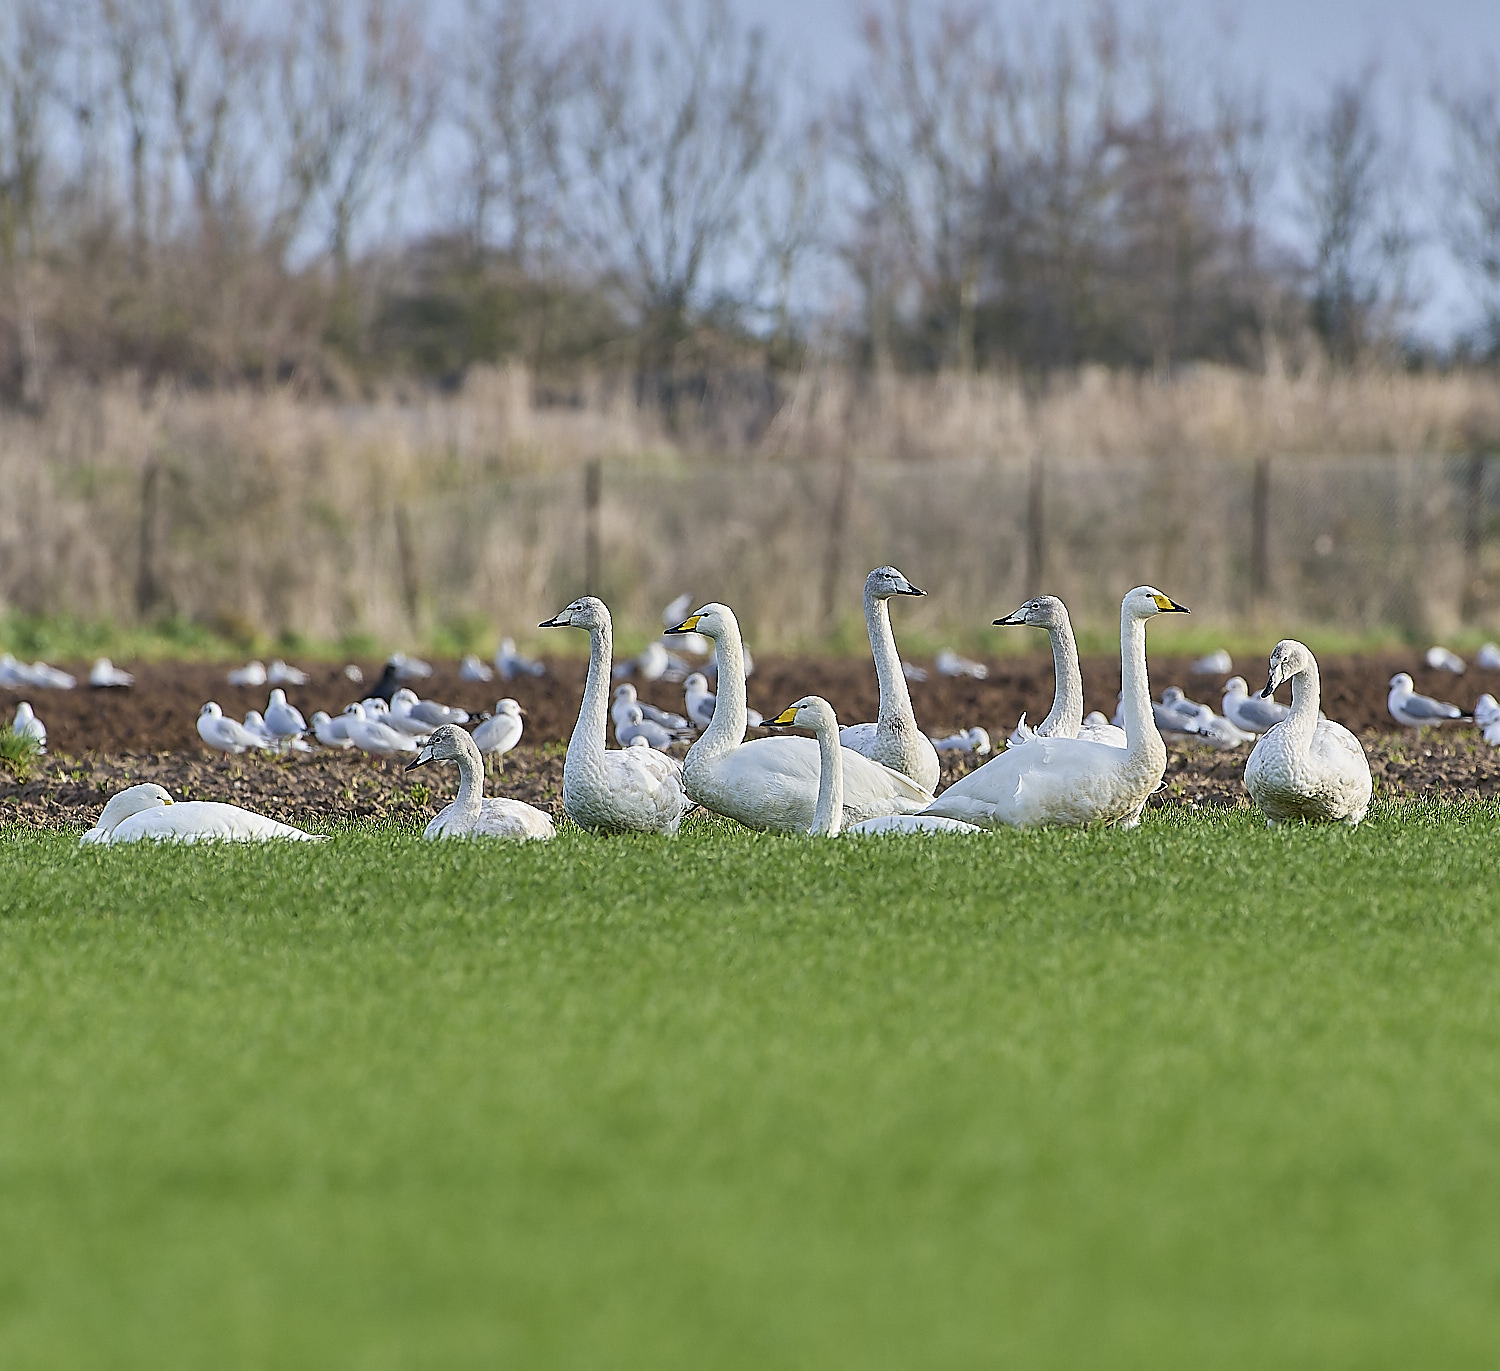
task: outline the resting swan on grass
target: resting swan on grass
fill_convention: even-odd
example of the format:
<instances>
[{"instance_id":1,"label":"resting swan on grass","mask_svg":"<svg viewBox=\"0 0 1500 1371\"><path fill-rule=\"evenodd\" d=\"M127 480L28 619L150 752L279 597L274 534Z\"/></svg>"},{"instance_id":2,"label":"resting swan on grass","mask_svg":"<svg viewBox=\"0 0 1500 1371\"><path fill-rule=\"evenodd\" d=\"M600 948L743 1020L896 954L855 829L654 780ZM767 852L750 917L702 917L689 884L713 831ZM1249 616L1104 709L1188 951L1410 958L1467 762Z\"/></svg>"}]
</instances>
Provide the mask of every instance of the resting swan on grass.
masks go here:
<instances>
[{"instance_id":1,"label":"resting swan on grass","mask_svg":"<svg viewBox=\"0 0 1500 1371\"><path fill-rule=\"evenodd\" d=\"M456 761L460 774L459 796L437 814L424 831L424 838L431 840L453 837L488 837L522 840L554 838L556 830L550 817L539 809L516 799L483 796L484 758L472 737L457 725L447 724L437 727L405 770L410 771L434 761Z\"/></svg>"},{"instance_id":2,"label":"resting swan on grass","mask_svg":"<svg viewBox=\"0 0 1500 1371\"><path fill-rule=\"evenodd\" d=\"M727 605L708 603L673 631L698 632L714 641L718 674L718 700L709 727L689 751L682 768L688 794L703 807L755 829L806 833L814 823L819 790L820 748L813 739L782 736L744 742L747 720L741 637L736 618ZM909 778L846 748L841 754L844 765L843 823L850 824L886 815L917 812L930 803L931 795Z\"/></svg>"},{"instance_id":3,"label":"resting swan on grass","mask_svg":"<svg viewBox=\"0 0 1500 1371\"><path fill-rule=\"evenodd\" d=\"M1355 827L1364 817L1372 796L1372 779L1367 760L1358 741L1344 726L1319 716L1320 680L1316 659L1307 647L1296 640L1282 640L1271 653L1267 685L1261 696L1268 699L1288 678L1292 684L1292 707L1287 717L1270 728L1256 744L1245 767L1244 784L1272 826L1286 820L1340 821Z\"/></svg>"},{"instance_id":4,"label":"resting swan on grass","mask_svg":"<svg viewBox=\"0 0 1500 1371\"><path fill-rule=\"evenodd\" d=\"M1159 613L1189 612L1152 587L1137 587L1123 598L1121 614L1123 713L1127 745L1121 748L1080 738L1038 737L1014 746L949 787L924 813L957 819L987 827L1062 825L1117 822L1123 827L1136 826L1148 797L1162 781L1167 760L1165 746L1155 726L1147 674L1144 623Z\"/></svg>"},{"instance_id":5,"label":"resting swan on grass","mask_svg":"<svg viewBox=\"0 0 1500 1371\"><path fill-rule=\"evenodd\" d=\"M1085 738L1123 748L1127 745L1124 731L1100 718L1098 722L1085 722L1083 685L1075 637L1066 607L1058 597L1048 595L1030 599L1007 617L993 621L996 626L1032 626L1047 629L1054 657L1055 691L1053 707L1042 723L1033 728L1029 727L1023 714L1011 739L1015 745L1037 737Z\"/></svg>"},{"instance_id":6,"label":"resting swan on grass","mask_svg":"<svg viewBox=\"0 0 1500 1371\"><path fill-rule=\"evenodd\" d=\"M912 585L895 567L883 566L870 572L864 587L864 613L880 690L878 722L849 725L840 729L841 745L905 775L931 794L936 789L940 774L939 760L932 743L917 727L911 699L890 624L888 600L895 596L925 596L925 592Z\"/></svg>"},{"instance_id":7,"label":"resting swan on grass","mask_svg":"<svg viewBox=\"0 0 1500 1371\"><path fill-rule=\"evenodd\" d=\"M903 834L944 831L973 833L982 831L972 824L923 814L895 814L863 821L844 828L843 823L845 747L840 745L840 732L834 707L821 697L811 696L799 700L767 723L772 726L795 726L812 729L817 741L820 763L819 782L813 822L807 832L813 836L836 836L841 832L859 835L882 834Z\"/></svg>"},{"instance_id":8,"label":"resting swan on grass","mask_svg":"<svg viewBox=\"0 0 1500 1371\"><path fill-rule=\"evenodd\" d=\"M680 763L648 747L606 750L612 653L612 621L607 607L598 598L586 595L539 627L575 627L589 630L591 640L588 673L578 720L569 741L564 768L563 801L567 815L583 828L597 832L638 832L675 834L692 804L684 788Z\"/></svg>"},{"instance_id":9,"label":"resting swan on grass","mask_svg":"<svg viewBox=\"0 0 1500 1371\"><path fill-rule=\"evenodd\" d=\"M322 842L324 838L228 804L209 802L175 802L162 786L150 783L133 786L116 794L106 804L95 827L82 836L82 844L118 844L145 840L190 843L214 841L264 841L276 839Z\"/></svg>"}]
</instances>

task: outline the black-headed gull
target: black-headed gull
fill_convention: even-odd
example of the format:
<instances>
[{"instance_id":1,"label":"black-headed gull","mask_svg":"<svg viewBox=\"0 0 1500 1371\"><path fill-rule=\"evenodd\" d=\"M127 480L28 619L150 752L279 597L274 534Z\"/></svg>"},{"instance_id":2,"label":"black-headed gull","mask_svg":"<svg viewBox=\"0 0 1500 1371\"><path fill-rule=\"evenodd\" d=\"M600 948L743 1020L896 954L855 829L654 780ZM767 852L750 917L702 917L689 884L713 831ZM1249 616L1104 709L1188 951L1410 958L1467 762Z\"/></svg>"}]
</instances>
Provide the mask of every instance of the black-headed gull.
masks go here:
<instances>
[{"instance_id":1,"label":"black-headed gull","mask_svg":"<svg viewBox=\"0 0 1500 1371\"><path fill-rule=\"evenodd\" d=\"M460 725L469 721L469 714L461 708L447 706L431 700L422 700L409 688L402 688L394 693L391 700L391 713L408 717L418 723L426 725L429 731L444 724Z\"/></svg>"},{"instance_id":2,"label":"black-headed gull","mask_svg":"<svg viewBox=\"0 0 1500 1371\"><path fill-rule=\"evenodd\" d=\"M988 669L984 664L961 657L951 649L945 648L939 652L935 661L935 667L939 674L948 677L970 677L974 679L987 679Z\"/></svg>"},{"instance_id":3,"label":"black-headed gull","mask_svg":"<svg viewBox=\"0 0 1500 1371\"><path fill-rule=\"evenodd\" d=\"M91 688L100 689L109 689L128 688L134 684L134 676L118 668L107 658L99 658L92 665L88 680Z\"/></svg>"},{"instance_id":4,"label":"black-headed gull","mask_svg":"<svg viewBox=\"0 0 1500 1371\"><path fill-rule=\"evenodd\" d=\"M1462 721L1468 717L1458 706L1415 693L1413 680L1408 673L1399 673L1391 678L1388 699L1388 711L1399 724L1417 729L1419 738L1423 728L1453 721Z\"/></svg>"},{"instance_id":5,"label":"black-headed gull","mask_svg":"<svg viewBox=\"0 0 1500 1371\"><path fill-rule=\"evenodd\" d=\"M299 711L287 702L284 690L277 688L272 690L264 717L265 728L281 744L293 743L307 732L307 723Z\"/></svg>"},{"instance_id":6,"label":"black-headed gull","mask_svg":"<svg viewBox=\"0 0 1500 1371\"><path fill-rule=\"evenodd\" d=\"M219 705L211 701L203 706L197 719L197 730L200 737L211 749L233 754L240 754L261 744L252 736L236 720L224 716Z\"/></svg>"},{"instance_id":7,"label":"black-headed gull","mask_svg":"<svg viewBox=\"0 0 1500 1371\"><path fill-rule=\"evenodd\" d=\"M1436 645L1428 649L1424 659L1428 667L1449 672L1456 675L1464 674L1466 668L1463 659L1446 647Z\"/></svg>"},{"instance_id":8,"label":"black-headed gull","mask_svg":"<svg viewBox=\"0 0 1500 1371\"><path fill-rule=\"evenodd\" d=\"M319 743L326 747L341 750L351 748L353 744L347 733L347 718L342 715L335 719L330 717L326 711L316 711L311 720L311 727Z\"/></svg>"},{"instance_id":9,"label":"black-headed gull","mask_svg":"<svg viewBox=\"0 0 1500 1371\"><path fill-rule=\"evenodd\" d=\"M227 681L231 686L252 688L265 685L267 681L267 673L264 664L258 660L252 660L243 666L232 670L227 675Z\"/></svg>"},{"instance_id":10,"label":"black-headed gull","mask_svg":"<svg viewBox=\"0 0 1500 1371\"><path fill-rule=\"evenodd\" d=\"M481 683L490 681L494 674L492 668L485 663L475 654L470 653L464 656L461 662L458 674L461 681L473 683Z\"/></svg>"}]
</instances>

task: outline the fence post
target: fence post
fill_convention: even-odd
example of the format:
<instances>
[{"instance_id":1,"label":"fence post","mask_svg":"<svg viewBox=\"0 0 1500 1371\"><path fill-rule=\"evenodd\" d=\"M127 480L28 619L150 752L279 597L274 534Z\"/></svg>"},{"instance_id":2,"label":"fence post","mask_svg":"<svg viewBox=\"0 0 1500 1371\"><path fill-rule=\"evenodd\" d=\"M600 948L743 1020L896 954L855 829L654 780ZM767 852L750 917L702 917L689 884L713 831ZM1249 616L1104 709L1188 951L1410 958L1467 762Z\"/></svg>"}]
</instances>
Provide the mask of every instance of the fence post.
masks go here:
<instances>
[{"instance_id":1,"label":"fence post","mask_svg":"<svg viewBox=\"0 0 1500 1371\"><path fill-rule=\"evenodd\" d=\"M1250 571L1252 598L1258 607L1269 596L1271 459L1269 455L1262 454L1255 459L1252 485Z\"/></svg>"},{"instance_id":2,"label":"fence post","mask_svg":"<svg viewBox=\"0 0 1500 1371\"><path fill-rule=\"evenodd\" d=\"M1039 451L1030 460L1028 480L1026 566L1026 594L1032 596L1045 593L1046 551L1044 516L1045 459Z\"/></svg>"},{"instance_id":3,"label":"fence post","mask_svg":"<svg viewBox=\"0 0 1500 1371\"><path fill-rule=\"evenodd\" d=\"M600 588L600 544L599 515L602 491L602 461L597 457L590 460L585 467L585 485L584 492L585 514L585 594L597 595Z\"/></svg>"},{"instance_id":4,"label":"fence post","mask_svg":"<svg viewBox=\"0 0 1500 1371\"><path fill-rule=\"evenodd\" d=\"M1463 534L1464 583L1460 612L1465 623L1475 621L1481 611L1484 588L1481 563L1483 496L1486 456L1482 450L1477 449L1470 453L1466 474Z\"/></svg>"}]
</instances>

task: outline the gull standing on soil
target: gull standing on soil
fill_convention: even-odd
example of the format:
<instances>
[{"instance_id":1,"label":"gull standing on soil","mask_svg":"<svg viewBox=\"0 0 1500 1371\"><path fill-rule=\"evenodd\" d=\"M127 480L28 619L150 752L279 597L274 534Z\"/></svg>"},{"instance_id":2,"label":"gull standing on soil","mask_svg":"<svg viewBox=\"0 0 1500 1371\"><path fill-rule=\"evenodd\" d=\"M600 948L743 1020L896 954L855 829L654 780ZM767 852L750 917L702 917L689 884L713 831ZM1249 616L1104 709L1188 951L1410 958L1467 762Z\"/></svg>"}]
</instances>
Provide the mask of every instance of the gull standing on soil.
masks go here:
<instances>
[{"instance_id":1,"label":"gull standing on soil","mask_svg":"<svg viewBox=\"0 0 1500 1371\"><path fill-rule=\"evenodd\" d=\"M639 705L633 704L626 706L622 712L623 721L616 720L615 733L617 741L622 747L632 746L638 738L644 738L649 746L659 751L666 752L676 740L674 733L656 722L646 719Z\"/></svg>"},{"instance_id":2,"label":"gull standing on soil","mask_svg":"<svg viewBox=\"0 0 1500 1371\"><path fill-rule=\"evenodd\" d=\"M396 730L377 717L370 716L363 701L349 704L344 712L346 734L358 749L383 759L404 754L415 754L420 748L415 737Z\"/></svg>"},{"instance_id":3,"label":"gull standing on soil","mask_svg":"<svg viewBox=\"0 0 1500 1371\"><path fill-rule=\"evenodd\" d=\"M40 752L46 753L47 733L44 723L36 717L31 703L23 701L18 704L10 732L18 736L30 738L35 741Z\"/></svg>"},{"instance_id":4,"label":"gull standing on soil","mask_svg":"<svg viewBox=\"0 0 1500 1371\"><path fill-rule=\"evenodd\" d=\"M404 688L396 690L388 706L377 700L364 700L367 719L376 720L392 730L409 737L424 739L432 732L435 725L414 717L410 711L410 704L415 698L414 692Z\"/></svg>"},{"instance_id":5,"label":"gull standing on soil","mask_svg":"<svg viewBox=\"0 0 1500 1371\"><path fill-rule=\"evenodd\" d=\"M468 654L463 657L458 672L460 681L475 683L481 683L490 681L494 674L492 669L475 654Z\"/></svg>"},{"instance_id":6,"label":"gull standing on soil","mask_svg":"<svg viewBox=\"0 0 1500 1371\"><path fill-rule=\"evenodd\" d=\"M266 728L279 744L293 744L307 732L307 724L301 712L287 702L284 690L279 687L271 691L264 719Z\"/></svg>"},{"instance_id":7,"label":"gull standing on soil","mask_svg":"<svg viewBox=\"0 0 1500 1371\"><path fill-rule=\"evenodd\" d=\"M117 793L105 806L95 827L82 836L81 844L118 844L145 840L190 843L214 841L264 841L276 839L319 842L328 840L232 805L213 802L174 802L163 786L142 783Z\"/></svg>"},{"instance_id":8,"label":"gull standing on soil","mask_svg":"<svg viewBox=\"0 0 1500 1371\"><path fill-rule=\"evenodd\" d=\"M1250 696L1247 682L1243 677L1235 676L1226 682L1222 701L1223 715L1244 732L1259 735L1265 733L1289 716L1290 709L1274 700L1260 695Z\"/></svg>"},{"instance_id":9,"label":"gull standing on soil","mask_svg":"<svg viewBox=\"0 0 1500 1371\"><path fill-rule=\"evenodd\" d=\"M107 658L99 658L92 665L88 680L91 688L100 689L109 689L128 688L134 684L134 676L118 668Z\"/></svg>"},{"instance_id":10,"label":"gull standing on soil","mask_svg":"<svg viewBox=\"0 0 1500 1371\"><path fill-rule=\"evenodd\" d=\"M628 708L632 706L638 707L644 719L672 731L679 731L691 727L688 719L639 700L635 686L627 681L617 686L613 692L611 716L617 728L627 721Z\"/></svg>"},{"instance_id":11,"label":"gull standing on soil","mask_svg":"<svg viewBox=\"0 0 1500 1371\"><path fill-rule=\"evenodd\" d=\"M306 685L310 679L307 673L297 668L290 666L281 659L274 659L267 670L267 683L273 686L280 685Z\"/></svg>"},{"instance_id":12,"label":"gull standing on soil","mask_svg":"<svg viewBox=\"0 0 1500 1371\"><path fill-rule=\"evenodd\" d=\"M1423 728L1453 721L1462 721L1468 718L1458 706L1415 693L1413 680L1408 673L1398 673L1389 682L1388 709L1392 717L1402 725L1415 728L1420 739Z\"/></svg>"},{"instance_id":13,"label":"gull standing on soil","mask_svg":"<svg viewBox=\"0 0 1500 1371\"><path fill-rule=\"evenodd\" d=\"M985 665L960 656L950 648L944 648L939 652L935 661L935 667L939 674L948 677L969 677L982 680L987 678L988 669Z\"/></svg>"},{"instance_id":14,"label":"gull standing on soil","mask_svg":"<svg viewBox=\"0 0 1500 1371\"><path fill-rule=\"evenodd\" d=\"M250 748L260 746L258 740L249 734L240 723L223 715L219 705L212 701L203 705L197 720L197 731L203 742L213 749L232 754L242 754Z\"/></svg>"},{"instance_id":15,"label":"gull standing on soil","mask_svg":"<svg viewBox=\"0 0 1500 1371\"><path fill-rule=\"evenodd\" d=\"M717 697L709 690L706 676L702 673L691 673L684 682L685 706L692 724L701 730L707 729L712 721ZM757 710L746 708L747 728L757 728L763 726L763 717Z\"/></svg>"},{"instance_id":16,"label":"gull standing on soil","mask_svg":"<svg viewBox=\"0 0 1500 1371\"><path fill-rule=\"evenodd\" d=\"M266 750L277 750L280 741L271 733L259 711L252 709L247 711L242 725L246 733L253 738L256 746Z\"/></svg>"},{"instance_id":17,"label":"gull standing on soil","mask_svg":"<svg viewBox=\"0 0 1500 1371\"><path fill-rule=\"evenodd\" d=\"M468 722L470 715L461 708L447 706L431 700L421 700L410 688L402 688L394 693L391 702L391 712L430 726L429 730L445 724L459 725Z\"/></svg>"},{"instance_id":18,"label":"gull standing on soil","mask_svg":"<svg viewBox=\"0 0 1500 1371\"><path fill-rule=\"evenodd\" d=\"M339 750L349 749L354 745L348 735L346 726L347 718L342 715L337 719L331 718L326 711L316 711L312 717L311 724L315 737L323 746Z\"/></svg>"},{"instance_id":19,"label":"gull standing on soil","mask_svg":"<svg viewBox=\"0 0 1500 1371\"><path fill-rule=\"evenodd\" d=\"M1306 646L1294 640L1282 640L1271 653L1267 685L1261 695L1267 700L1284 680L1292 681L1292 706L1286 718L1274 725L1256 744L1245 767L1244 784L1271 825L1293 819L1343 822L1354 827L1364 818L1373 792L1369 764L1357 739L1343 726L1319 716L1320 680L1316 659Z\"/></svg>"},{"instance_id":20,"label":"gull standing on soil","mask_svg":"<svg viewBox=\"0 0 1500 1371\"><path fill-rule=\"evenodd\" d=\"M489 837L519 840L545 840L556 836L552 819L539 809L516 799L483 796L484 760L471 735L452 724L439 726L404 770L410 771L434 761L456 761L460 774L459 796L442 810L424 830L424 839Z\"/></svg>"},{"instance_id":21,"label":"gull standing on soil","mask_svg":"<svg viewBox=\"0 0 1500 1371\"><path fill-rule=\"evenodd\" d=\"M971 753L975 755L987 755L993 748L987 731L980 727L975 726L946 737L929 739L937 752L952 751Z\"/></svg>"},{"instance_id":22,"label":"gull standing on soil","mask_svg":"<svg viewBox=\"0 0 1500 1371\"><path fill-rule=\"evenodd\" d=\"M1429 668L1447 671L1456 675L1462 675L1466 669L1463 659L1455 653L1443 646L1433 646L1426 652L1425 661Z\"/></svg>"},{"instance_id":23,"label":"gull standing on soil","mask_svg":"<svg viewBox=\"0 0 1500 1371\"><path fill-rule=\"evenodd\" d=\"M238 687L257 687L267 684L267 674L264 664L258 660L253 660L243 666L232 670L227 675L227 680L230 685Z\"/></svg>"},{"instance_id":24,"label":"gull standing on soil","mask_svg":"<svg viewBox=\"0 0 1500 1371\"><path fill-rule=\"evenodd\" d=\"M1492 694L1486 693L1479 697L1474 710L1474 721L1481 729L1485 741L1492 746L1500 746L1500 705Z\"/></svg>"},{"instance_id":25,"label":"gull standing on soil","mask_svg":"<svg viewBox=\"0 0 1500 1371\"><path fill-rule=\"evenodd\" d=\"M509 681L522 676L541 676L547 671L544 664L526 657L517 652L514 640L509 637L502 638L494 659L495 665L502 680Z\"/></svg>"},{"instance_id":26,"label":"gull standing on soil","mask_svg":"<svg viewBox=\"0 0 1500 1371\"><path fill-rule=\"evenodd\" d=\"M916 587L894 566L881 566L869 573L864 588L864 614L879 685L878 722L847 725L840 730L841 745L903 774L930 793L936 790L940 774L937 755L930 740L918 729L911 700L890 623L889 600L898 596L925 596L925 592Z\"/></svg>"},{"instance_id":27,"label":"gull standing on soil","mask_svg":"<svg viewBox=\"0 0 1500 1371\"><path fill-rule=\"evenodd\" d=\"M503 767L503 755L518 744L524 728L523 710L515 699L507 697L497 701L494 715L480 723L471 736L480 753L487 763L492 758Z\"/></svg>"}]
</instances>

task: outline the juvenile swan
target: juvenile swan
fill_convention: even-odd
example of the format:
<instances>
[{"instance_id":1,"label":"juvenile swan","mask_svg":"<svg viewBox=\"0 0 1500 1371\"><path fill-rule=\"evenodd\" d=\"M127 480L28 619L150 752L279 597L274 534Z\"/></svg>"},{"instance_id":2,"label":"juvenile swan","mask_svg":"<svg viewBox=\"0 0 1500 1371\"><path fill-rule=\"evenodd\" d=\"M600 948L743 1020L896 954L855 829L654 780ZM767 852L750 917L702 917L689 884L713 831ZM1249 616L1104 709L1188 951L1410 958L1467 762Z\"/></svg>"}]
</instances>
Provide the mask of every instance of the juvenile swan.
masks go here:
<instances>
[{"instance_id":1,"label":"juvenile swan","mask_svg":"<svg viewBox=\"0 0 1500 1371\"><path fill-rule=\"evenodd\" d=\"M433 761L455 761L460 771L460 794L429 823L423 837L430 840L452 837L491 837L524 840L553 838L556 830L548 814L524 802L507 798L487 798L483 796L484 758L475 742L466 731L452 724L438 726L405 770L409 771Z\"/></svg>"},{"instance_id":2,"label":"juvenile swan","mask_svg":"<svg viewBox=\"0 0 1500 1371\"><path fill-rule=\"evenodd\" d=\"M1121 608L1122 706L1127 745L1123 748L1080 738L1036 738L1014 746L948 788L924 813L957 819L987 827L1061 825L1118 822L1124 827L1136 826L1148 797L1160 783L1166 767L1166 749L1154 723L1145 656L1145 621L1160 613L1186 613L1186 609L1152 587L1138 587L1125 596Z\"/></svg>"},{"instance_id":3,"label":"juvenile swan","mask_svg":"<svg viewBox=\"0 0 1500 1371\"><path fill-rule=\"evenodd\" d=\"M880 690L878 722L844 726L840 731L841 745L905 775L929 793L936 789L940 773L939 761L932 743L917 727L911 699L890 623L888 600L897 595L922 596L926 593L911 584L895 567L885 565L870 572L864 587L864 612Z\"/></svg>"},{"instance_id":4,"label":"juvenile swan","mask_svg":"<svg viewBox=\"0 0 1500 1371\"><path fill-rule=\"evenodd\" d=\"M689 751L682 770L688 793L703 807L756 829L806 833L814 823L819 787L820 763L819 745L810 738L780 736L745 742L746 720L745 682L739 626L731 609L717 602L707 604L674 631L699 632L714 641L718 673L718 697L710 725ZM844 749L843 821L850 824L886 815L920 811L932 798L916 782L849 749Z\"/></svg>"},{"instance_id":5,"label":"juvenile swan","mask_svg":"<svg viewBox=\"0 0 1500 1371\"><path fill-rule=\"evenodd\" d=\"M1316 659L1306 646L1295 640L1282 640L1271 653L1265 699L1289 678L1292 684L1292 705L1288 717L1273 726L1257 741L1243 773L1246 788L1272 825L1287 820L1341 821L1353 827L1364 818L1372 795L1372 777L1359 741L1342 725L1319 717L1320 679Z\"/></svg>"},{"instance_id":6,"label":"juvenile swan","mask_svg":"<svg viewBox=\"0 0 1500 1371\"><path fill-rule=\"evenodd\" d=\"M1121 747L1127 745L1123 730L1102 720L1084 725L1084 692L1075 637L1066 607L1058 597L1047 595L1028 600L1009 616L993 621L996 626L1031 626L1046 629L1054 656L1055 680L1054 703L1044 721L1033 729L1026 724L1024 714L1012 737L1012 742L1018 744L1036 737L1083 737Z\"/></svg>"},{"instance_id":7,"label":"juvenile swan","mask_svg":"<svg viewBox=\"0 0 1500 1371\"><path fill-rule=\"evenodd\" d=\"M318 842L327 840L232 805L210 802L175 802L160 784L139 784L117 793L105 806L95 827L82 836L82 844L116 844L146 840L192 843L211 841L263 841L277 839Z\"/></svg>"},{"instance_id":8,"label":"juvenile swan","mask_svg":"<svg viewBox=\"0 0 1500 1371\"><path fill-rule=\"evenodd\" d=\"M612 647L612 623L608 609L598 598L586 595L539 627L576 627L588 630L591 636L589 670L578 720L569 742L564 769L563 801L567 814L582 827L597 832L644 832L674 835L692 804L684 788L680 763L649 748L606 750Z\"/></svg>"},{"instance_id":9,"label":"juvenile swan","mask_svg":"<svg viewBox=\"0 0 1500 1371\"><path fill-rule=\"evenodd\" d=\"M843 824L844 780L844 755L848 749L840 745L840 731L833 706L819 696L809 696L798 701L768 722L773 726L795 726L812 729L817 740L820 762L819 783L813 823L808 831L811 836L836 836L842 831L854 834L903 834L940 831L980 832L976 826L955 820L920 814L897 814L863 821L844 829Z\"/></svg>"}]
</instances>

